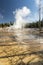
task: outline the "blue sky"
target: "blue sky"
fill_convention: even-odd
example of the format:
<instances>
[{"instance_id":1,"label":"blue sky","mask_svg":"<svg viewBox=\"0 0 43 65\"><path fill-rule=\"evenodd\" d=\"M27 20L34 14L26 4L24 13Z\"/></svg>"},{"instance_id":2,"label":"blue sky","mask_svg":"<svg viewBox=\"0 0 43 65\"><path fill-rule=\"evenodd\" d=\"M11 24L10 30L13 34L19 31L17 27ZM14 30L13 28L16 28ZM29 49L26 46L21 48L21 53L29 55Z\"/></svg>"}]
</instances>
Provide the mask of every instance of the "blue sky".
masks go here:
<instances>
[{"instance_id":1,"label":"blue sky","mask_svg":"<svg viewBox=\"0 0 43 65\"><path fill-rule=\"evenodd\" d=\"M19 9L23 7L28 7L30 10L32 15L30 15L30 19L32 17L34 17L34 14L38 11L38 7L36 6L37 4L36 5L35 0L0 0L0 20L1 24L3 22L8 22L16 20L15 19L15 15L13 15L13 11L16 11L16 9ZM32 18L32 19L33 19L34 18Z\"/></svg>"}]
</instances>

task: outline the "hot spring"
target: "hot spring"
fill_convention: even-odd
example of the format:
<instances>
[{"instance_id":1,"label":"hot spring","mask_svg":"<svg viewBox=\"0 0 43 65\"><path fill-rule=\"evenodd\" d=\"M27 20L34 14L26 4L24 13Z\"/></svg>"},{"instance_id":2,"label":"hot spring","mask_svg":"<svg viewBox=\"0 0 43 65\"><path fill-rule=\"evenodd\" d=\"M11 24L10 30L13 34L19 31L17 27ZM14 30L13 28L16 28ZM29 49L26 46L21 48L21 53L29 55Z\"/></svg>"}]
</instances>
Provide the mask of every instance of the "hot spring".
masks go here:
<instances>
[{"instance_id":1,"label":"hot spring","mask_svg":"<svg viewBox=\"0 0 43 65\"><path fill-rule=\"evenodd\" d=\"M18 41L20 42L25 41L33 40L34 39L35 40L36 39L40 40L38 39L43 37L41 35L40 37L38 33L37 35L37 31L39 33L39 31L36 30L38 29L32 28L27 28L29 29L24 28L25 25L27 21L27 18L31 12L29 8L25 7L24 7L20 9L18 9L12 13L15 15L15 22L12 27L11 25L8 30L8 31L13 32L15 33L13 34L17 40ZM28 19L28 21L29 21L29 20Z\"/></svg>"}]
</instances>

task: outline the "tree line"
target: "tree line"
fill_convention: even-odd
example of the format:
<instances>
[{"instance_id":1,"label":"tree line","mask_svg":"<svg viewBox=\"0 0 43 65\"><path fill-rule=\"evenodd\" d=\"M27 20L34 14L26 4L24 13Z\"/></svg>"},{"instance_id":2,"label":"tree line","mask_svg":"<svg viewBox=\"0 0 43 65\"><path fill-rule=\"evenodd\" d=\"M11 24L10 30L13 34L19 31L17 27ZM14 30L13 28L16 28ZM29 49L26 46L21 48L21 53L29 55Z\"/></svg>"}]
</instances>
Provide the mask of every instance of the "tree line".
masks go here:
<instances>
[{"instance_id":1,"label":"tree line","mask_svg":"<svg viewBox=\"0 0 43 65\"><path fill-rule=\"evenodd\" d=\"M40 21L29 23L28 22L25 26L25 28L39 28L39 26L43 27L43 19L42 21L38 22ZM15 23L10 21L10 23L0 23L0 27L3 27L1 28L5 27L9 27Z\"/></svg>"},{"instance_id":2,"label":"tree line","mask_svg":"<svg viewBox=\"0 0 43 65\"><path fill-rule=\"evenodd\" d=\"M12 23L14 22L9 22L11 23L0 23L0 27L3 27L1 28L5 27L9 27L14 24Z\"/></svg>"},{"instance_id":3,"label":"tree line","mask_svg":"<svg viewBox=\"0 0 43 65\"><path fill-rule=\"evenodd\" d=\"M38 28L40 27L38 26L43 27L43 19L42 21L38 22L40 21L29 23L28 22L25 26L25 28Z\"/></svg>"}]
</instances>

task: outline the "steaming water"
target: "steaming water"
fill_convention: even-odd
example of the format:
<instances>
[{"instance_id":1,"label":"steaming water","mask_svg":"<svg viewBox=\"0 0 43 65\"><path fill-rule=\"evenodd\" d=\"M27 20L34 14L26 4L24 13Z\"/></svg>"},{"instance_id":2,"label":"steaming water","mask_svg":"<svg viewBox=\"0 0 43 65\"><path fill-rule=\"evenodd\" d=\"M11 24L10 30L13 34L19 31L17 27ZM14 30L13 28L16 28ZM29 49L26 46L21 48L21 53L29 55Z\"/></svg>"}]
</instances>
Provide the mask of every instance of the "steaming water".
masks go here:
<instances>
[{"instance_id":1,"label":"steaming water","mask_svg":"<svg viewBox=\"0 0 43 65\"><path fill-rule=\"evenodd\" d=\"M15 34L17 41L23 42L24 40L24 42L27 41L28 42L30 40L38 40L40 39L38 38L43 39L43 36L41 36L31 33L35 30L33 29L17 29L19 30L15 30Z\"/></svg>"},{"instance_id":2,"label":"steaming water","mask_svg":"<svg viewBox=\"0 0 43 65\"><path fill-rule=\"evenodd\" d=\"M8 31L7 35L6 33L0 33L0 37L1 39L0 40L3 39L6 41L8 37L9 41L13 40L14 42L15 40L19 42L29 42L31 40L37 40L39 43L40 41L38 40L42 40L41 41L42 44L43 42L43 34L39 36L40 35L34 34L34 31L37 31L34 29L24 29L26 28L20 29L15 29L11 28L9 31L6 29L3 31ZM5 34L6 34L6 35L5 36ZM40 38L41 39L39 39L39 38Z\"/></svg>"}]
</instances>

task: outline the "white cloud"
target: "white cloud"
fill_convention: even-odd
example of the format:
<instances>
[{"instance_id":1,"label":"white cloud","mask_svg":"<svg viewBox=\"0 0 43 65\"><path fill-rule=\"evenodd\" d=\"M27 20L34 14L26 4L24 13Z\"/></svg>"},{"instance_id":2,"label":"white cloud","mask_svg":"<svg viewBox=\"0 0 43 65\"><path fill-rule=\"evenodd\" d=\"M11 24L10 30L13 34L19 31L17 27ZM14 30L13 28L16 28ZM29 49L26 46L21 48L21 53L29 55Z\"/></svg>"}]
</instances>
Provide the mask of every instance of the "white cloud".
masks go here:
<instances>
[{"instance_id":1,"label":"white cloud","mask_svg":"<svg viewBox=\"0 0 43 65\"><path fill-rule=\"evenodd\" d=\"M42 8L43 6L43 0L36 0L35 0L36 6L39 6L39 1L40 1L41 5Z\"/></svg>"},{"instance_id":2,"label":"white cloud","mask_svg":"<svg viewBox=\"0 0 43 65\"><path fill-rule=\"evenodd\" d=\"M40 8L41 7L40 13L41 11L41 21L43 17L43 13L42 15L43 11L43 0L39 0L35 0L35 3L38 9L39 9L39 3L40 5L41 4ZM39 15L38 13L37 15ZM36 18L37 18L37 17L36 16ZM39 2L40 1L40 3Z\"/></svg>"},{"instance_id":3,"label":"white cloud","mask_svg":"<svg viewBox=\"0 0 43 65\"><path fill-rule=\"evenodd\" d=\"M24 23L28 22L27 21L26 17L29 16L30 12L31 13L30 9L25 6L20 9L15 10L17 11L13 11L14 16L15 14L16 23L15 27L17 28L21 28L23 24L24 27Z\"/></svg>"},{"instance_id":4,"label":"white cloud","mask_svg":"<svg viewBox=\"0 0 43 65\"><path fill-rule=\"evenodd\" d=\"M39 0L35 0L36 5L39 5Z\"/></svg>"}]
</instances>

